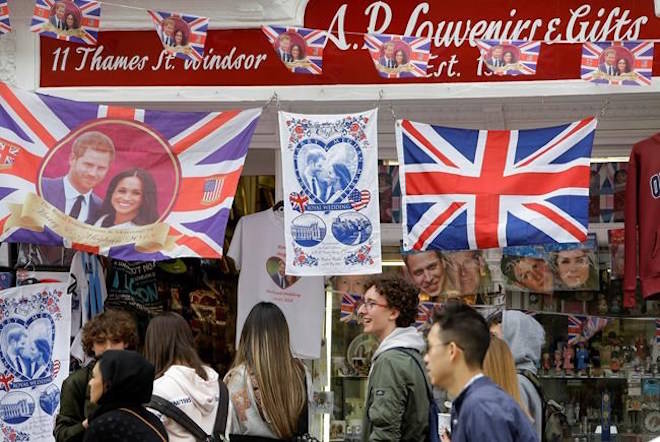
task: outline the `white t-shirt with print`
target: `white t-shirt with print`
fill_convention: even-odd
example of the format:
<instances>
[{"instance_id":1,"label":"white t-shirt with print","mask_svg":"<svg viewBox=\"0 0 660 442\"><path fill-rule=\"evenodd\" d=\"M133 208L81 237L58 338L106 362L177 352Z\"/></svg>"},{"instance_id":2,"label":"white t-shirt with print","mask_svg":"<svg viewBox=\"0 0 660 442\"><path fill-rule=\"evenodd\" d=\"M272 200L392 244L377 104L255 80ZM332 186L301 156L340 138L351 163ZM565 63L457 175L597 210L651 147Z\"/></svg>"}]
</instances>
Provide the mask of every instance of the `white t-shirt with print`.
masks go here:
<instances>
[{"instance_id":1,"label":"white t-shirt with print","mask_svg":"<svg viewBox=\"0 0 660 442\"><path fill-rule=\"evenodd\" d=\"M284 223L283 214L270 209L242 217L237 224L227 255L234 260L239 271L236 345L238 345L243 325L253 306L259 302L266 301L274 303L283 311L288 323L292 349L295 356L305 359L316 359L320 357L324 308L324 288L323 277L301 277L287 276L285 288L281 288L280 279L277 273L286 258L286 250L284 240Z\"/></svg>"}]
</instances>

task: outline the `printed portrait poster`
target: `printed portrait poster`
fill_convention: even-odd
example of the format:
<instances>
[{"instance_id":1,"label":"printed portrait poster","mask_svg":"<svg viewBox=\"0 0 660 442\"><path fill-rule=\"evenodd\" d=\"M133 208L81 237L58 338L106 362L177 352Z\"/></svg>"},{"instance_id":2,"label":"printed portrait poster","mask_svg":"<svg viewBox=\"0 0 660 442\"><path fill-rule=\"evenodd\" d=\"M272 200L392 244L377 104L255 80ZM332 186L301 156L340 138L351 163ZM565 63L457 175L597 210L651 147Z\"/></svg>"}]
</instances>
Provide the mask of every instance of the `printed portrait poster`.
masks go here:
<instances>
[{"instance_id":1,"label":"printed portrait poster","mask_svg":"<svg viewBox=\"0 0 660 442\"><path fill-rule=\"evenodd\" d=\"M4 290L0 299L0 430L4 441L54 441L53 432L55 420L60 403L60 391L64 380L69 374L69 348L71 317L71 308L66 283L28 285Z\"/></svg>"},{"instance_id":2,"label":"printed portrait poster","mask_svg":"<svg viewBox=\"0 0 660 442\"><path fill-rule=\"evenodd\" d=\"M589 232L586 242L578 243L554 244L543 246L547 253L548 262L553 272L554 278L554 291L593 291L598 290L600 285L598 255L598 245L596 235Z\"/></svg>"},{"instance_id":3,"label":"printed portrait poster","mask_svg":"<svg viewBox=\"0 0 660 442\"><path fill-rule=\"evenodd\" d=\"M62 246L128 261L157 261L177 257L221 258L223 253L224 232L249 143L262 109L218 112L167 112L118 107L72 101L13 89L0 82L0 178L3 190L0 194L0 241Z\"/></svg>"},{"instance_id":4,"label":"printed portrait poster","mask_svg":"<svg viewBox=\"0 0 660 442\"><path fill-rule=\"evenodd\" d=\"M381 273L381 257L378 180L376 109L361 113L344 115L308 115L279 112L281 153L285 201L286 274L294 275L336 275Z\"/></svg>"}]
</instances>

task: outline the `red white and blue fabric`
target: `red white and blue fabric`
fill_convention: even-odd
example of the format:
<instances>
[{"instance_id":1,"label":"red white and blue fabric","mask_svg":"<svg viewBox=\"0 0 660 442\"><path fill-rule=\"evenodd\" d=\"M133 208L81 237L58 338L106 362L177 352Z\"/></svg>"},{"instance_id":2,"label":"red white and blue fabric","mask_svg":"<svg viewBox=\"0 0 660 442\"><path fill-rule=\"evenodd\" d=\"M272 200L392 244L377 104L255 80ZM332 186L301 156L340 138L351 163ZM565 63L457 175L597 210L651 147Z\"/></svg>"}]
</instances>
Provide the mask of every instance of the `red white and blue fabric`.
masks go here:
<instances>
[{"instance_id":1,"label":"red white and blue fabric","mask_svg":"<svg viewBox=\"0 0 660 442\"><path fill-rule=\"evenodd\" d=\"M369 51L375 67L380 76L384 78L413 78L426 77L430 54L431 44L430 37L416 37L396 35L380 34L364 34L365 45ZM402 67L390 69L380 69L383 46L390 42L394 43L396 48L399 45L409 48L409 53L406 54L409 58L406 63Z\"/></svg>"},{"instance_id":2,"label":"red white and blue fabric","mask_svg":"<svg viewBox=\"0 0 660 442\"><path fill-rule=\"evenodd\" d=\"M584 316L576 315L568 315L568 345L576 345L582 336Z\"/></svg>"},{"instance_id":3,"label":"red white and blue fabric","mask_svg":"<svg viewBox=\"0 0 660 442\"><path fill-rule=\"evenodd\" d=\"M431 327L435 312L439 310L442 306L442 303L426 302L420 302L418 305L418 309L415 323L415 327L419 330L425 330Z\"/></svg>"},{"instance_id":4,"label":"red white and blue fabric","mask_svg":"<svg viewBox=\"0 0 660 442\"><path fill-rule=\"evenodd\" d=\"M582 331L582 337L586 340L590 339L607 326L610 321L606 318L594 316L590 316L583 322Z\"/></svg>"},{"instance_id":5,"label":"red white and blue fabric","mask_svg":"<svg viewBox=\"0 0 660 442\"><path fill-rule=\"evenodd\" d=\"M266 36L276 52L278 51L280 34L298 35L303 44L304 54L304 58L301 63L286 63L282 61L284 65L294 73L318 75L322 74L323 62L323 52L327 42L327 32L322 30L294 27L272 26L262 26L262 30ZM278 52L277 57L281 59Z\"/></svg>"},{"instance_id":6,"label":"red white and blue fabric","mask_svg":"<svg viewBox=\"0 0 660 442\"><path fill-rule=\"evenodd\" d=\"M224 235L237 184L241 174L248 147L262 109L234 110L219 112L167 112L119 107L67 100L11 88L0 82L0 139L21 148L15 157L13 167L0 170L0 241L56 245L63 246L66 239L47 228L41 233L18 227L5 231L5 223L11 214L10 205L22 203L29 194L37 193L36 183L39 167L52 148L72 131L91 122L100 124L109 121L128 121L146 125L166 141L169 152L176 157L180 169L178 195L167 215L162 221L169 226L169 234L177 239L170 249L147 253L137 250L134 244L101 249L74 243L71 247L129 261L150 261L184 257L221 258L223 254ZM208 190L208 179L223 179L220 196L211 201L203 196Z\"/></svg>"},{"instance_id":7,"label":"red white and blue fabric","mask_svg":"<svg viewBox=\"0 0 660 442\"><path fill-rule=\"evenodd\" d=\"M358 311L359 307L363 300L363 295L357 294L345 293L342 297L340 311L340 321L347 323L354 323L358 321Z\"/></svg>"},{"instance_id":8,"label":"red white and blue fabric","mask_svg":"<svg viewBox=\"0 0 660 442\"><path fill-rule=\"evenodd\" d=\"M434 249L447 250L481 249L520 245L581 242L587 238L590 159L596 123L593 117L557 127L525 130L477 130L449 128L403 120L396 123L396 136L403 201L403 246L405 251Z\"/></svg>"},{"instance_id":9,"label":"red white and blue fabric","mask_svg":"<svg viewBox=\"0 0 660 442\"><path fill-rule=\"evenodd\" d=\"M655 344L659 346L660 346L660 319L656 319L655 322Z\"/></svg>"},{"instance_id":10,"label":"red white and blue fabric","mask_svg":"<svg viewBox=\"0 0 660 442\"><path fill-rule=\"evenodd\" d=\"M101 8L101 2L90 0L36 0L31 26L31 31L35 32L47 37L79 43L91 45L96 45L100 26ZM50 24L51 12L56 4L64 3L69 8L75 8L80 14L80 27L76 34L68 34L69 31L61 32L55 32Z\"/></svg>"},{"instance_id":11,"label":"red white and blue fabric","mask_svg":"<svg viewBox=\"0 0 660 442\"><path fill-rule=\"evenodd\" d=\"M624 42L590 42L582 44L581 73L581 78L594 83L603 84L637 86L650 86L652 82L652 70L654 54L654 41L626 41ZM631 73L622 75L618 74L615 76L603 76L600 67L601 61L601 56L608 48L620 48L632 56L632 60Z\"/></svg>"},{"instance_id":12,"label":"red white and blue fabric","mask_svg":"<svg viewBox=\"0 0 660 442\"><path fill-rule=\"evenodd\" d=\"M540 55L541 45L541 41L506 40L477 40L476 43L481 52L482 59L485 61L487 52L495 46L512 46L518 49L519 53L519 57L513 68L500 71L496 74L503 75L535 75L538 61Z\"/></svg>"},{"instance_id":13,"label":"red white and blue fabric","mask_svg":"<svg viewBox=\"0 0 660 442\"><path fill-rule=\"evenodd\" d=\"M188 59L196 61L202 61L204 56L209 20L209 18L161 11L148 10L147 12L152 19L157 33L163 45L167 49L171 49L171 46L166 45L165 36L163 32L162 23L164 19L173 18L180 22L180 26L188 29L181 29L188 34L185 50L176 51L172 51L177 58Z\"/></svg>"},{"instance_id":14,"label":"red white and blue fabric","mask_svg":"<svg viewBox=\"0 0 660 442\"><path fill-rule=\"evenodd\" d=\"M8 0L0 0L0 35L6 34L12 30L9 17L10 12L8 5Z\"/></svg>"}]
</instances>

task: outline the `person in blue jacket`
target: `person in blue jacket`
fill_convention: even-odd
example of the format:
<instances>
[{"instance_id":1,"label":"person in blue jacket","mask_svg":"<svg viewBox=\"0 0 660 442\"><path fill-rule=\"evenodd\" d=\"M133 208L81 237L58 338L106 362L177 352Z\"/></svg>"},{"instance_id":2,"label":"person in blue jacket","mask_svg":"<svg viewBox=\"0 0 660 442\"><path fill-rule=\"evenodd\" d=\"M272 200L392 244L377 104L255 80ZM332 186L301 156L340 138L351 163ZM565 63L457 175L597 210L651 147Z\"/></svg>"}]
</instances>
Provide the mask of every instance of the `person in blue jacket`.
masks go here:
<instances>
[{"instance_id":1,"label":"person in blue jacket","mask_svg":"<svg viewBox=\"0 0 660 442\"><path fill-rule=\"evenodd\" d=\"M433 385L446 390L453 400L451 412L451 434L443 435L443 440L450 440L454 442L538 442L539 439L528 418L514 400L482 373L482 366L490 341L490 334L486 321L477 311L465 304L458 302L449 302L436 317L428 335L428 350L424 359Z\"/></svg>"}]
</instances>

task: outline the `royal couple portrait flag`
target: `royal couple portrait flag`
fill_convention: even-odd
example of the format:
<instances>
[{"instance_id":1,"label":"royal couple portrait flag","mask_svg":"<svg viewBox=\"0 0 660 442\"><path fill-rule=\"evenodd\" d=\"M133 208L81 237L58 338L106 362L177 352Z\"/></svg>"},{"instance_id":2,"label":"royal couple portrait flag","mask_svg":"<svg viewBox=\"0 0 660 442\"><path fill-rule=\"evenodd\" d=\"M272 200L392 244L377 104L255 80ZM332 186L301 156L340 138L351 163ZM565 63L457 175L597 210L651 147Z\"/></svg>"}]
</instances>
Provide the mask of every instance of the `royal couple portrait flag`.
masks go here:
<instances>
[{"instance_id":1,"label":"royal couple portrait flag","mask_svg":"<svg viewBox=\"0 0 660 442\"><path fill-rule=\"evenodd\" d=\"M218 112L165 112L78 102L17 90L0 82L0 241L66 246L129 261L150 261L181 257L220 258L223 254L225 228L249 144L261 112L261 108Z\"/></svg>"},{"instance_id":2,"label":"royal couple portrait flag","mask_svg":"<svg viewBox=\"0 0 660 442\"><path fill-rule=\"evenodd\" d=\"M368 49L378 74L384 78L405 78L426 77L430 53L431 44L430 37L417 37L382 34L364 34L365 47Z\"/></svg>"},{"instance_id":3,"label":"royal couple portrait flag","mask_svg":"<svg viewBox=\"0 0 660 442\"><path fill-rule=\"evenodd\" d=\"M630 86L650 86L652 82L652 70L654 55L654 41L633 41L617 42L607 41L605 42L590 42L582 44L581 73L582 79L598 84L604 84Z\"/></svg>"},{"instance_id":4,"label":"royal couple portrait flag","mask_svg":"<svg viewBox=\"0 0 660 442\"><path fill-rule=\"evenodd\" d=\"M96 45L100 26L101 2L90 0L36 0L31 25L31 30L44 36L83 44Z\"/></svg>"},{"instance_id":5,"label":"royal couple portrait flag","mask_svg":"<svg viewBox=\"0 0 660 442\"><path fill-rule=\"evenodd\" d=\"M165 50L173 54L178 58L186 60L201 61L203 58L209 20L207 17L179 14L168 12L149 10L147 12L153 21L156 31L162 43Z\"/></svg>"},{"instance_id":6,"label":"royal couple portrait flag","mask_svg":"<svg viewBox=\"0 0 660 442\"><path fill-rule=\"evenodd\" d=\"M3 290L0 305L0 434L3 441L54 441L53 430L60 404L60 393L63 382L69 375L69 353L71 322L71 297L67 293L67 283L47 283L20 286Z\"/></svg>"},{"instance_id":7,"label":"royal couple portrait flag","mask_svg":"<svg viewBox=\"0 0 660 442\"><path fill-rule=\"evenodd\" d=\"M536 74L536 69L540 53L541 45L541 41L503 40L477 40L476 45L480 49L482 61L491 72L496 75L532 75Z\"/></svg>"},{"instance_id":8,"label":"royal couple portrait flag","mask_svg":"<svg viewBox=\"0 0 660 442\"><path fill-rule=\"evenodd\" d=\"M520 245L583 242L587 237L590 170L590 159L596 123L593 117L557 127L523 130L477 130L449 128L403 120L396 122L396 136L402 195L403 251L481 249Z\"/></svg>"},{"instance_id":9,"label":"royal couple portrait flag","mask_svg":"<svg viewBox=\"0 0 660 442\"><path fill-rule=\"evenodd\" d=\"M8 0L0 0L0 35L4 35L12 30L9 17L10 11L8 5Z\"/></svg>"},{"instance_id":10,"label":"royal couple portrait flag","mask_svg":"<svg viewBox=\"0 0 660 442\"><path fill-rule=\"evenodd\" d=\"M308 115L279 112L280 141L284 194L284 208L286 253L286 274L299 276L326 275L372 274L381 272L381 251L378 190L377 109L366 112L342 115Z\"/></svg>"},{"instance_id":11,"label":"royal couple portrait flag","mask_svg":"<svg viewBox=\"0 0 660 442\"><path fill-rule=\"evenodd\" d=\"M323 52L328 39L326 31L295 27L271 26L262 26L262 30L275 51L276 55L285 66L289 70L294 73L318 75L322 74L323 62Z\"/></svg>"}]
</instances>

